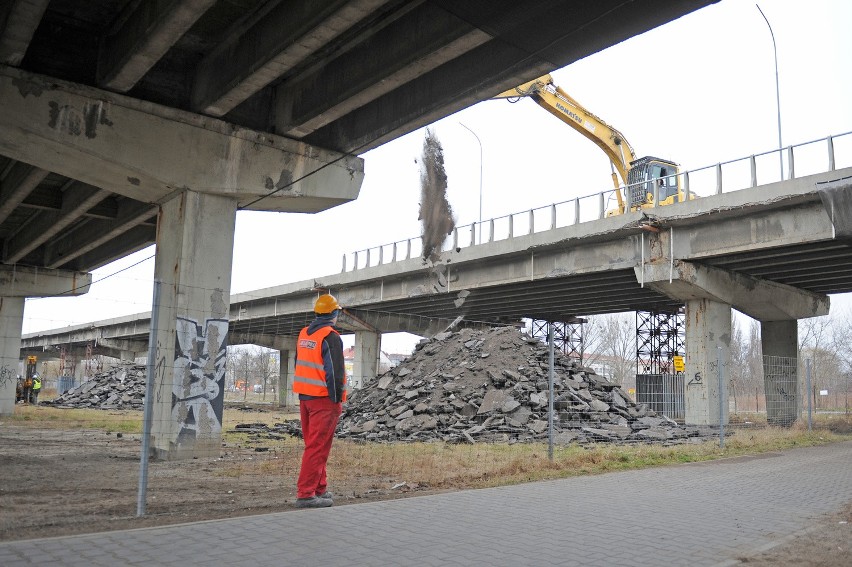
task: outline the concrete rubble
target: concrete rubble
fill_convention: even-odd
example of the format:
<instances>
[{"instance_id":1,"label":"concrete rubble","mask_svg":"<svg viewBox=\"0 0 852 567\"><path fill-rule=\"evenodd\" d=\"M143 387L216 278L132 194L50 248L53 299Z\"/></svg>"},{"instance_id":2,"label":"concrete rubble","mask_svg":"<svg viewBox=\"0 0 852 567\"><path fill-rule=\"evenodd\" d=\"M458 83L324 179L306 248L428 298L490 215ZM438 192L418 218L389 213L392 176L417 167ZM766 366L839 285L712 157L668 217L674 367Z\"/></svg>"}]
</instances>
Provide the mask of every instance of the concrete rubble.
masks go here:
<instances>
[{"instance_id":1,"label":"concrete rubble","mask_svg":"<svg viewBox=\"0 0 852 567\"><path fill-rule=\"evenodd\" d=\"M422 342L408 359L352 394L344 409L338 428L338 437L383 442L443 441L451 443L547 441L548 437L549 359L548 345L513 328L497 328L490 330L463 330L443 333ZM554 352L554 440L556 444L603 442L647 442L680 443L689 439L714 434L712 430L681 425L634 402L623 389L558 352ZM299 435L297 420L275 426L275 432Z\"/></svg>"},{"instance_id":2,"label":"concrete rubble","mask_svg":"<svg viewBox=\"0 0 852 567\"><path fill-rule=\"evenodd\" d=\"M113 367L108 370L97 374L87 381L73 388L51 401L45 401L44 404L62 408L123 409L143 409L146 386L146 365L122 364Z\"/></svg>"}]
</instances>

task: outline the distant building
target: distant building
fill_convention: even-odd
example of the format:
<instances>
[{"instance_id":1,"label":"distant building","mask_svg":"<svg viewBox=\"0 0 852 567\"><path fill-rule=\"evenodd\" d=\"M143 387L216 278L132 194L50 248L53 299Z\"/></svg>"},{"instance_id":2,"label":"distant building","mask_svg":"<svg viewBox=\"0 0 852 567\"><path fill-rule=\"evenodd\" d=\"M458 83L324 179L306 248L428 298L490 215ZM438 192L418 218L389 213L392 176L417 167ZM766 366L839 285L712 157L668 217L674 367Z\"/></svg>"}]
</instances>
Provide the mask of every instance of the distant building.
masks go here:
<instances>
[{"instance_id":1,"label":"distant building","mask_svg":"<svg viewBox=\"0 0 852 567\"><path fill-rule=\"evenodd\" d=\"M350 347L343 350L344 362L347 374L350 378L350 386L357 389L362 387L361 376L354 376L354 362L355 354L354 347ZM391 354L381 351L379 359L378 376L396 366L408 356L401 354Z\"/></svg>"}]
</instances>

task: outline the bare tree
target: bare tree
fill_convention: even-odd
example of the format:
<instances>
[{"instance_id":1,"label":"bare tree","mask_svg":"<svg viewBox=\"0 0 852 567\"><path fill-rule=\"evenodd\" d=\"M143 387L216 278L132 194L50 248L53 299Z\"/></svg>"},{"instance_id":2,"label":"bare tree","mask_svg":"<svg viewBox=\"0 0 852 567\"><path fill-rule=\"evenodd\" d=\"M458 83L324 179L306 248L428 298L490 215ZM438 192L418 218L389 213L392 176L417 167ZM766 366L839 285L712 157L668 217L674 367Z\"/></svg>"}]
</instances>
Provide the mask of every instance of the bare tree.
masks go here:
<instances>
[{"instance_id":1,"label":"bare tree","mask_svg":"<svg viewBox=\"0 0 852 567\"><path fill-rule=\"evenodd\" d=\"M836 341L834 337L836 333L833 315L804 319L799 321L799 359L805 361L810 360L811 391L806 394L811 396L815 408L821 406L820 397L815 394L821 391L826 391L830 394L838 390L842 381L842 372L835 348Z\"/></svg>"},{"instance_id":2,"label":"bare tree","mask_svg":"<svg viewBox=\"0 0 852 567\"><path fill-rule=\"evenodd\" d=\"M732 330L730 348L730 355L731 359L729 367L729 395L734 404L733 412L737 412L744 404L747 408L751 397L743 395L747 392L747 385L748 363L747 363L749 347L737 318L732 315Z\"/></svg>"},{"instance_id":3,"label":"bare tree","mask_svg":"<svg viewBox=\"0 0 852 567\"><path fill-rule=\"evenodd\" d=\"M265 400L267 390L271 385L273 395L275 391L274 382L272 379L273 375L277 375L277 369L274 368L275 364L274 350L258 346L255 346L251 352L253 373L262 386L262 399Z\"/></svg>"},{"instance_id":4,"label":"bare tree","mask_svg":"<svg viewBox=\"0 0 852 567\"><path fill-rule=\"evenodd\" d=\"M752 320L749 330L749 336L747 350L745 354L747 362L747 373L744 377L744 385L750 393L754 391L755 401L755 410L760 410L760 396L764 389L763 378L763 368L762 347L760 329L760 324L757 320Z\"/></svg>"},{"instance_id":5,"label":"bare tree","mask_svg":"<svg viewBox=\"0 0 852 567\"><path fill-rule=\"evenodd\" d=\"M837 405L843 407L846 414L850 414L850 380L852 377L852 310L849 310L840 316L838 321L834 328L833 341L833 350L839 365L840 373L838 387L838 391L840 394Z\"/></svg>"},{"instance_id":6,"label":"bare tree","mask_svg":"<svg viewBox=\"0 0 852 567\"><path fill-rule=\"evenodd\" d=\"M636 340L635 317L629 313L621 313L590 317L587 323L584 338L585 366L606 368L602 372L609 378L620 385L628 385L632 383L635 376L636 358Z\"/></svg>"},{"instance_id":7,"label":"bare tree","mask_svg":"<svg viewBox=\"0 0 852 567\"><path fill-rule=\"evenodd\" d=\"M583 325L582 331L583 351L583 356L582 365L589 367L599 365L602 354L602 346L605 334L601 317L589 317Z\"/></svg>"}]
</instances>

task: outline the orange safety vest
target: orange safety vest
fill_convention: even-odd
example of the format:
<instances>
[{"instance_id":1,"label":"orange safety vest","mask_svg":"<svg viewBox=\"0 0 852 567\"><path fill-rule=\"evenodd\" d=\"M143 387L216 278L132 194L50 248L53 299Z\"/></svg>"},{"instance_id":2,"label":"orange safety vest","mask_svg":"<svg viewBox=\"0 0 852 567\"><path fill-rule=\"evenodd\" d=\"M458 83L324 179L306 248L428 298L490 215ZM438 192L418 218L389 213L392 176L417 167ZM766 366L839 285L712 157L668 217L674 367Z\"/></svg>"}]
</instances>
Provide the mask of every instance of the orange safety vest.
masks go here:
<instances>
[{"instance_id":1,"label":"orange safety vest","mask_svg":"<svg viewBox=\"0 0 852 567\"><path fill-rule=\"evenodd\" d=\"M338 333L333 327L327 326L319 329L313 335L309 335L306 327L301 330L297 343L297 358L295 366L293 389L293 393L321 397L329 397L322 354L322 341L331 333ZM343 393L342 400L346 401L347 395L345 374L344 376Z\"/></svg>"}]
</instances>

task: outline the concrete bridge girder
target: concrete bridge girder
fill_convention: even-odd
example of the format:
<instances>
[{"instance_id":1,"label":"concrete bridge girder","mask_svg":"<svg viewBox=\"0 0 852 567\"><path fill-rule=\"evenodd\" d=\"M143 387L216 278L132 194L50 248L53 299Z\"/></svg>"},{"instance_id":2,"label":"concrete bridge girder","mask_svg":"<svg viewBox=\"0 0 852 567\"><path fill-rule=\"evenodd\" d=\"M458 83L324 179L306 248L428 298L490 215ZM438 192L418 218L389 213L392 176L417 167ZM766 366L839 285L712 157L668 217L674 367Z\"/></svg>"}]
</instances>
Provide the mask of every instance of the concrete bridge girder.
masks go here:
<instances>
[{"instance_id":1,"label":"concrete bridge girder","mask_svg":"<svg viewBox=\"0 0 852 567\"><path fill-rule=\"evenodd\" d=\"M764 280L710 266L706 266L677 259L673 263L647 263L634 268L638 282L665 295L684 302L699 299L706 299L726 304L759 321L770 321L793 320L827 315L830 307L830 297L778 283Z\"/></svg>"},{"instance_id":2,"label":"concrete bridge girder","mask_svg":"<svg viewBox=\"0 0 852 567\"><path fill-rule=\"evenodd\" d=\"M162 106L98 89L40 76L0 65L0 97L6 106L0 117L0 152L14 159L149 203L163 203L185 190L224 195L243 203L267 196L249 209L289 212L318 212L357 198L363 178L363 159L334 152L271 134L236 127L223 121ZM133 147L139 151L127 152L126 147Z\"/></svg>"},{"instance_id":3,"label":"concrete bridge girder","mask_svg":"<svg viewBox=\"0 0 852 567\"><path fill-rule=\"evenodd\" d=\"M9 265L0 265L0 297L28 297L77 296L87 293L90 287L92 278L91 273L64 270L31 268L27 266Z\"/></svg>"},{"instance_id":4,"label":"concrete bridge girder","mask_svg":"<svg viewBox=\"0 0 852 567\"><path fill-rule=\"evenodd\" d=\"M296 337L285 336L254 333L234 332L229 332L228 341L229 346L238 345L255 345L277 350L282 351L295 349Z\"/></svg>"}]
</instances>

